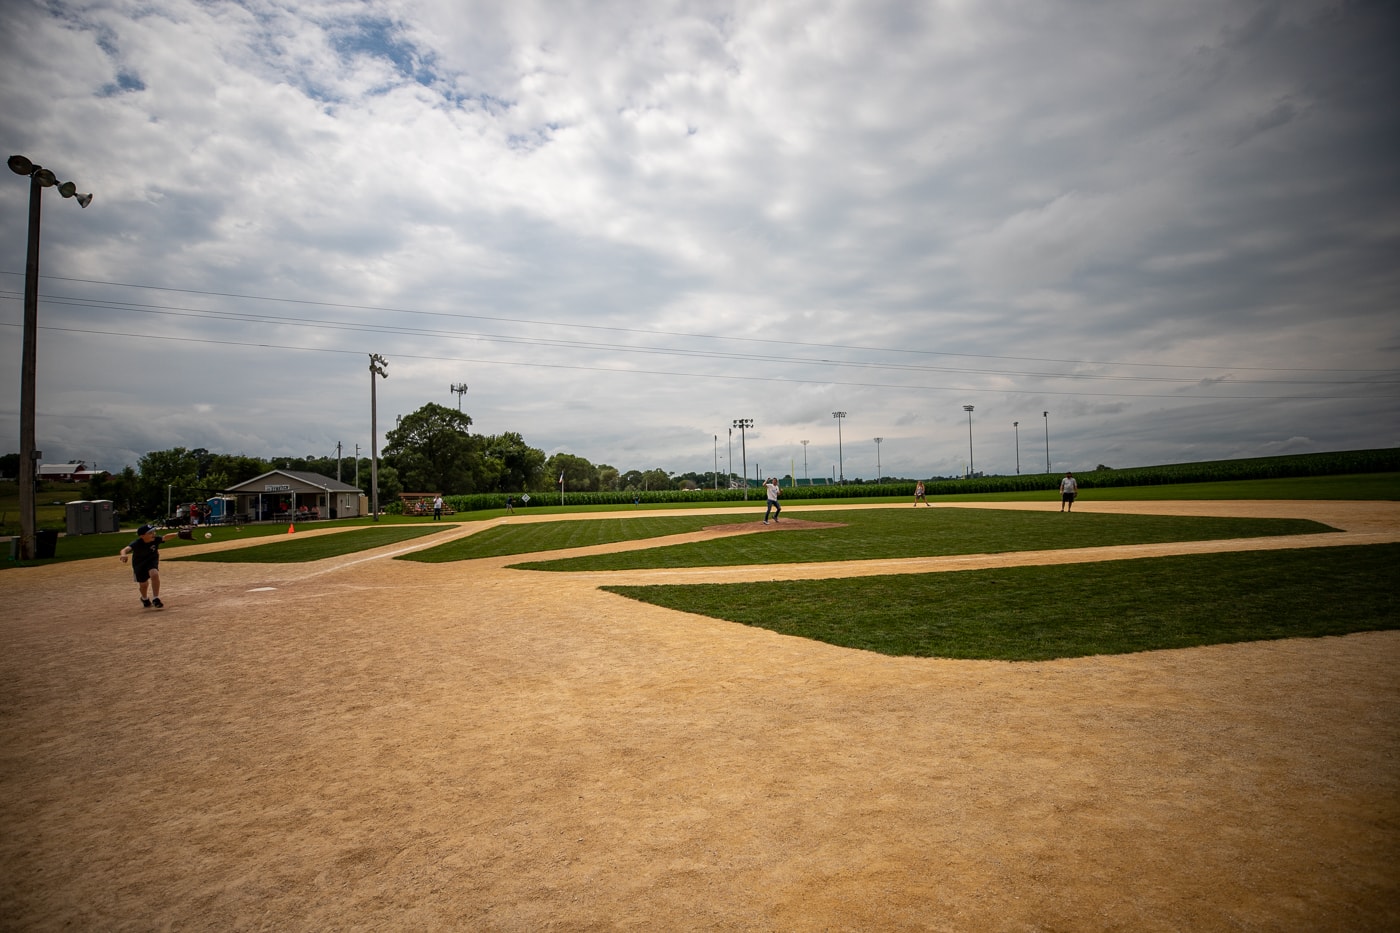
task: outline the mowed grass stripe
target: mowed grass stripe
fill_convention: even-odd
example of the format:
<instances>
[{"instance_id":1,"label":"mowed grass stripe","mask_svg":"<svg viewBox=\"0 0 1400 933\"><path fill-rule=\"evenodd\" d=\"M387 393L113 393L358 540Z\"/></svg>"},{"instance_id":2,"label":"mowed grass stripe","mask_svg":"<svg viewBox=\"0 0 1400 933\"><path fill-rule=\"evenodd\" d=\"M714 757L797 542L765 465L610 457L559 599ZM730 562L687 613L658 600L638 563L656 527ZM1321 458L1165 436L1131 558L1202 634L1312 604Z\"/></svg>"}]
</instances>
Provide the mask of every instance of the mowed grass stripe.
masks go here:
<instances>
[{"instance_id":1,"label":"mowed grass stripe","mask_svg":"<svg viewBox=\"0 0 1400 933\"><path fill-rule=\"evenodd\" d=\"M757 533L620 553L551 560L515 565L525 569L553 571L599 571L878 559L1061 549L1336 532L1334 528L1311 520L1075 513L981 509L908 508L790 513L790 517L808 521L840 523L839 527ZM571 547L585 543L577 536ZM719 523L711 516L706 524Z\"/></svg>"},{"instance_id":2,"label":"mowed grass stripe","mask_svg":"<svg viewBox=\"0 0 1400 933\"><path fill-rule=\"evenodd\" d=\"M752 521L750 515L670 515L659 513L647 517L507 524L484 530L473 535L408 555L402 555L399 559L423 562L446 562L523 554L645 539L695 531L711 526Z\"/></svg>"},{"instance_id":3,"label":"mowed grass stripe","mask_svg":"<svg viewBox=\"0 0 1400 933\"><path fill-rule=\"evenodd\" d=\"M196 551L183 550L171 555L171 560L231 563L285 563L308 562L376 548L416 538L442 530L442 527L401 526L359 529L328 535L304 535L287 534L269 543L242 548L201 553Z\"/></svg>"},{"instance_id":4,"label":"mowed grass stripe","mask_svg":"<svg viewBox=\"0 0 1400 933\"><path fill-rule=\"evenodd\" d=\"M1400 565L1400 544L1387 544L1120 560L1084 564L786 582L603 587L609 591L643 602L851 648L898 656L1015 661L1036 661L1286 638L1319 637L1400 628L1400 608L1393 584L1395 567Z\"/></svg>"}]
</instances>

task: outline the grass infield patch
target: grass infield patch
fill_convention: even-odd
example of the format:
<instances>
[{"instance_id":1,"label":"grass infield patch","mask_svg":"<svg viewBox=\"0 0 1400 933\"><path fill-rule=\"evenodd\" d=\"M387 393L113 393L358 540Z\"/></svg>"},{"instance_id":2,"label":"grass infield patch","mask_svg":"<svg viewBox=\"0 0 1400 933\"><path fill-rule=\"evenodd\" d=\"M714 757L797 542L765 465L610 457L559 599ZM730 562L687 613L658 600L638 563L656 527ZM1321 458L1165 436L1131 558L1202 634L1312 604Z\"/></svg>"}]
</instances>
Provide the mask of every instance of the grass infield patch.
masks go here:
<instances>
[{"instance_id":1,"label":"grass infield patch","mask_svg":"<svg viewBox=\"0 0 1400 933\"><path fill-rule=\"evenodd\" d=\"M770 528L760 533L624 552L517 564L524 569L555 571L594 571L836 561L1060 549L1335 532L1334 528L1310 520L1071 513L985 509L910 509L804 511L793 515L807 521L840 523L841 527L785 531ZM706 524L720 523L712 516L705 519ZM658 518L656 522L678 521Z\"/></svg>"},{"instance_id":2,"label":"grass infield patch","mask_svg":"<svg viewBox=\"0 0 1400 933\"><path fill-rule=\"evenodd\" d=\"M639 601L847 647L890 655L1013 661L1034 661L1287 638L1318 637L1400 628L1400 605L1393 584L1395 566L1400 565L1400 544L1387 544L1135 559L1083 564L807 581L649 586L609 586L604 589Z\"/></svg>"},{"instance_id":3,"label":"grass infield patch","mask_svg":"<svg viewBox=\"0 0 1400 933\"><path fill-rule=\"evenodd\" d=\"M194 550L185 549L169 555L173 560L230 563L285 563L308 562L380 547L419 537L439 531L441 527L423 527L416 524L375 528L357 529L330 535L306 535L284 534L266 544L227 550L201 553Z\"/></svg>"},{"instance_id":4,"label":"grass infield patch","mask_svg":"<svg viewBox=\"0 0 1400 933\"><path fill-rule=\"evenodd\" d=\"M713 526L752 521L751 515L682 515L657 513L643 517L511 524L497 526L439 546L398 557L403 560L434 563L476 559L572 548L651 538L696 531Z\"/></svg>"}]
</instances>

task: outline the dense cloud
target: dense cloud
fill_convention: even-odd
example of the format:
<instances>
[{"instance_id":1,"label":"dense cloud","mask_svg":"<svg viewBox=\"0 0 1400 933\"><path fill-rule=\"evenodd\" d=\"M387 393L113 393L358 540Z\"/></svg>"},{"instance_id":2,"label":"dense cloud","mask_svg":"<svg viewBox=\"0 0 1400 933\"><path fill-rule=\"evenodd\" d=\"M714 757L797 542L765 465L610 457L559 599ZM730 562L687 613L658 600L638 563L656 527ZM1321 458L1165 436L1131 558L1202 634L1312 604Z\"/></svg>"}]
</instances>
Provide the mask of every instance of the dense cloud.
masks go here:
<instances>
[{"instance_id":1,"label":"dense cloud","mask_svg":"<svg viewBox=\"0 0 1400 933\"><path fill-rule=\"evenodd\" d=\"M49 192L44 201L37 438L46 460L83 459L116 469L151 449L185 446L271 457L369 448L369 352L390 360L378 389L380 430L427 402L462 406L482 432L520 431L531 445L632 469L724 469L732 419L754 418L747 440L749 469L817 475L875 476L876 452L886 475L950 475L967 468L969 403L976 469L1007 473L1044 467L1047 427L1053 470L1400 444L1400 122L1399 11L1377 2L992 3L850 3L242 2L92 0L12 4L0 48L0 139L97 197L85 211ZM16 176L0 188L0 351L18 382L28 187ZM18 386L0 405L0 433L18 440Z\"/></svg>"}]
</instances>

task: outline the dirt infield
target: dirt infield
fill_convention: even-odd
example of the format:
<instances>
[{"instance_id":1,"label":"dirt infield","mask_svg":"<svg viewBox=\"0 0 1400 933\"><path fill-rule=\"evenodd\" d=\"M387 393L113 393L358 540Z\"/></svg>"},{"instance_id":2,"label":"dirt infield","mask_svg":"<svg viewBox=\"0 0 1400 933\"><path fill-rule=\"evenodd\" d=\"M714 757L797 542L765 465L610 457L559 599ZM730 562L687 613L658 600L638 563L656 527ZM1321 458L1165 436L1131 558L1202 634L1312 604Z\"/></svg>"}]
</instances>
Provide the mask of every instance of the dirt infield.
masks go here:
<instances>
[{"instance_id":1,"label":"dirt infield","mask_svg":"<svg viewBox=\"0 0 1400 933\"><path fill-rule=\"evenodd\" d=\"M8 930L1386 930L1400 925L1400 632L1019 664L882 657L640 604L597 590L599 583L800 578L1287 546L1299 539L833 564L559 575L504 569L521 558L432 565L386 558L482 527L448 524L429 539L297 566L164 562L166 610L141 610L129 572L113 558L0 572L4 642L0 673L0 928ZM1303 502L1080 503L1077 510L1314 517L1347 533L1300 539L1308 544L1400 541L1400 503Z\"/></svg>"}]
</instances>

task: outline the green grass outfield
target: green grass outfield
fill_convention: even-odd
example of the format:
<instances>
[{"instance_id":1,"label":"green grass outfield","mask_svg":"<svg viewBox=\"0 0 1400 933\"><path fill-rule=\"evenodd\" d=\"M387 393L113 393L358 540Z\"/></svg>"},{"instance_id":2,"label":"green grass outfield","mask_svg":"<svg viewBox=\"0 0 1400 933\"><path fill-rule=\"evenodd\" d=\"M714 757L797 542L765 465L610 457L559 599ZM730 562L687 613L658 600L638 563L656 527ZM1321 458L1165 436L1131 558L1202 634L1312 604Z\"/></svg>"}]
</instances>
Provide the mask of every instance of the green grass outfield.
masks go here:
<instances>
[{"instance_id":1,"label":"green grass outfield","mask_svg":"<svg viewBox=\"0 0 1400 933\"><path fill-rule=\"evenodd\" d=\"M1400 628L1400 603L1392 583L1400 558L1400 544L1386 544L1119 560L1082 564L803 581L608 587L604 589L639 601L847 647L899 656L1029 661L1286 638L1317 637Z\"/></svg>"},{"instance_id":2,"label":"green grass outfield","mask_svg":"<svg viewBox=\"0 0 1400 933\"><path fill-rule=\"evenodd\" d=\"M1233 499L1400 500L1400 473L1379 473L1084 490L1080 498L1083 502L1148 500ZM60 535L54 558L26 561L0 560L0 569L11 569L114 555L134 537L134 524L113 534L74 536ZM722 503L706 502L658 504L635 506L533 506L516 512L539 515L621 511L679 516L694 508L732 507L737 521L747 520L763 506L760 499L749 502ZM423 518L385 515L379 523L367 518L305 523L302 530L344 527L378 527L397 525L451 524L488 521L506 516L504 509L455 514L439 524ZM217 541L246 540L284 535L287 529L278 522L237 526L215 526L211 529ZM74 498L77 487L43 491L38 512L39 528L62 528L64 520L64 506L48 503L48 496ZM1054 494L1025 492L935 497L934 502L1058 501ZM804 500L802 505L873 504L909 501L908 497ZM18 501L13 482L0 484L0 511L8 515L17 511ZM171 552L197 546L203 541L202 536L194 541L171 540L167 547ZM708 517L705 524L719 524L727 519Z\"/></svg>"},{"instance_id":3,"label":"green grass outfield","mask_svg":"<svg viewBox=\"0 0 1400 933\"><path fill-rule=\"evenodd\" d=\"M985 509L883 509L789 512L789 516L807 521L839 523L838 527L803 529L721 537L703 541L631 551L525 563L516 566L536 571L599 571L860 560L1010 552L1323 533L1337 530L1311 520L1104 514ZM522 536L530 551L648 537L718 523L714 517L694 516L659 520L633 519L499 527L460 541L402 557L407 560L446 559L516 553L516 536Z\"/></svg>"}]
</instances>

